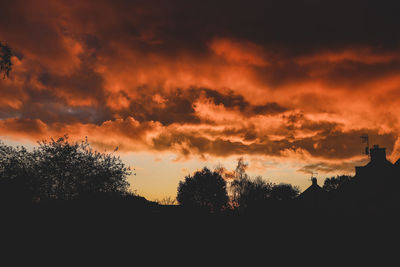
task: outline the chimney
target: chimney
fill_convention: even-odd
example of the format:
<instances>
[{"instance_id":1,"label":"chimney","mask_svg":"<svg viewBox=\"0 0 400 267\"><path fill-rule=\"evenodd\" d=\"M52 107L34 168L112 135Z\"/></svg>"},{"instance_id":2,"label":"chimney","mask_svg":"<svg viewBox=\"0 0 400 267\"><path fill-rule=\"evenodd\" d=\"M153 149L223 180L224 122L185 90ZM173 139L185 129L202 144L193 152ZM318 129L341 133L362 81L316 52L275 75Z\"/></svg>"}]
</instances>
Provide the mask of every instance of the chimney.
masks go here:
<instances>
[{"instance_id":1,"label":"chimney","mask_svg":"<svg viewBox=\"0 0 400 267\"><path fill-rule=\"evenodd\" d=\"M317 182L317 178L313 177L312 179L311 177L312 185L318 185Z\"/></svg>"},{"instance_id":2,"label":"chimney","mask_svg":"<svg viewBox=\"0 0 400 267\"><path fill-rule=\"evenodd\" d=\"M373 162L378 161L382 161L386 160L386 153L385 148L380 148L379 145L374 145L370 150L371 161Z\"/></svg>"}]
</instances>

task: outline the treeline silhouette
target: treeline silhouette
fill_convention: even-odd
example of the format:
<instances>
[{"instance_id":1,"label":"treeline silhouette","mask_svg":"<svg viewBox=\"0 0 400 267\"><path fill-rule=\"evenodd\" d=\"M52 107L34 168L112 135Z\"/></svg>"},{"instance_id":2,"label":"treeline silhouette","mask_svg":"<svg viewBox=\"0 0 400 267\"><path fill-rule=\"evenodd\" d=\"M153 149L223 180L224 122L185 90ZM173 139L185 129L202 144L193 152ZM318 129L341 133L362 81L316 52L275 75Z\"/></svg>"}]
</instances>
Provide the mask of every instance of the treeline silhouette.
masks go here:
<instances>
[{"instance_id":1,"label":"treeline silhouette","mask_svg":"<svg viewBox=\"0 0 400 267\"><path fill-rule=\"evenodd\" d=\"M195 172L193 176L189 175L184 178L186 180L179 182L177 199L178 203L186 210L194 210L198 212L209 213L225 213L239 215L263 215L267 214L271 215L272 212L282 211L289 206L300 193L300 189L287 183L275 184L267 182L260 177L253 179L248 176L245 171L246 164L241 157L233 174L229 179L224 178L226 170L222 168L218 168L212 171L205 167L201 170ZM228 175L232 175L231 171Z\"/></svg>"},{"instance_id":2,"label":"treeline silhouette","mask_svg":"<svg viewBox=\"0 0 400 267\"><path fill-rule=\"evenodd\" d=\"M176 201L171 197L158 202L149 201L130 191L127 178L132 172L114 153L102 153L92 149L87 139L81 142L69 143L67 135L56 140L38 142L39 146L30 151L23 147L13 147L0 142L0 206L3 210L40 209L68 209L76 211L90 207L90 210L124 212L130 215L140 212L162 216L184 216L188 214L223 216L246 216L267 217L275 220L311 217L323 217L371 215L392 214L399 206L398 190L399 186L399 166L386 160L384 149L377 147L371 149L372 160L366 167L356 167L356 177L344 175L326 178L322 187L318 185L316 178L312 178L312 185L301 193L299 188L290 184L274 184L266 181L261 177L250 178L246 172L247 165L241 157L234 172L221 167L211 170L206 167L186 177L178 184Z\"/></svg>"},{"instance_id":3,"label":"treeline silhouette","mask_svg":"<svg viewBox=\"0 0 400 267\"><path fill-rule=\"evenodd\" d=\"M123 163L120 158L111 153L103 153L93 150L87 140L70 144L67 135L56 140L40 141L39 146L30 151L23 147L12 147L0 142L0 206L3 210L16 211L31 209L52 210L77 211L85 209L89 206L91 210L124 209L132 208L138 210L147 208L155 204L129 191L129 184L126 179L131 173L130 168Z\"/></svg>"}]
</instances>

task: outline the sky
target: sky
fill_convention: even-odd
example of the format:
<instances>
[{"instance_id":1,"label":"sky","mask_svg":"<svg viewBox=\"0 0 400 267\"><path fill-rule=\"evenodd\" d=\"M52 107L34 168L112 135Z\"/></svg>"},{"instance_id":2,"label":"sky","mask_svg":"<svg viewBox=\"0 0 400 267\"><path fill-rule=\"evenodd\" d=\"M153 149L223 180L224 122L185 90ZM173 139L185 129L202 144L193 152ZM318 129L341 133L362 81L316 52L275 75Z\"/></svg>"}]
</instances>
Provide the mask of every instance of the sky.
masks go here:
<instances>
[{"instance_id":1,"label":"sky","mask_svg":"<svg viewBox=\"0 0 400 267\"><path fill-rule=\"evenodd\" d=\"M338 174L354 174L354 166L367 163L360 136L368 133L371 143L386 147L388 159L394 162L400 155L399 129L400 95L400 1L321 1L313 0L249 1L221 0L217 1L149 0L145 1L103 0L90 1L64 0L53 1L35 0L0 0L0 41L9 45L14 50L13 65L9 78L0 80L0 139L7 144L34 146L36 141L68 134L71 140L82 140L87 136L90 143L100 151L112 151L118 146L117 154L137 173L129 178L133 190L149 199L160 199L166 196L176 196L177 183L187 175L205 166L213 168L221 165L230 170L234 169L238 158L242 157L249 163L248 171L252 176L259 175L274 183L291 183L305 190L310 184L310 172L318 172L319 184L326 177Z\"/></svg>"}]
</instances>

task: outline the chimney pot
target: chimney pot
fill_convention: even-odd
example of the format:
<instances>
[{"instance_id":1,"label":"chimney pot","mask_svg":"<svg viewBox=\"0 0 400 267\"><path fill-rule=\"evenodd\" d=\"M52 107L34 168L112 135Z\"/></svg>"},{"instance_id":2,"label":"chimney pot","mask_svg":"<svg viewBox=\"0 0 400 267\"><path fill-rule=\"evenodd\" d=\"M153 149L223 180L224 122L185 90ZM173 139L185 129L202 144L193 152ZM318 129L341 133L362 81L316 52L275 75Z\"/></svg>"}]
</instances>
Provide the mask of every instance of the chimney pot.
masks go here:
<instances>
[{"instance_id":1,"label":"chimney pot","mask_svg":"<svg viewBox=\"0 0 400 267\"><path fill-rule=\"evenodd\" d=\"M381 161L386 160L386 153L385 148L380 148L379 145L374 145L370 150L371 161Z\"/></svg>"},{"instance_id":2,"label":"chimney pot","mask_svg":"<svg viewBox=\"0 0 400 267\"><path fill-rule=\"evenodd\" d=\"M312 181L312 185L317 185L317 178L314 177L310 180Z\"/></svg>"}]
</instances>

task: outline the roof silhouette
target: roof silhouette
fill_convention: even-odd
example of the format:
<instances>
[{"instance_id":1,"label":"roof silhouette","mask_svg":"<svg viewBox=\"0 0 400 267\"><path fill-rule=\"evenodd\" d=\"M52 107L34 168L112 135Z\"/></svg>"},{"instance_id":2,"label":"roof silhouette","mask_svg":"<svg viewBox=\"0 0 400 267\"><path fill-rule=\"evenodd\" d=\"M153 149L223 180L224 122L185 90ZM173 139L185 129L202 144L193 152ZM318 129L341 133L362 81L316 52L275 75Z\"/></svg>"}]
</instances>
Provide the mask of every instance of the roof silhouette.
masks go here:
<instances>
[{"instance_id":1,"label":"roof silhouette","mask_svg":"<svg viewBox=\"0 0 400 267\"><path fill-rule=\"evenodd\" d=\"M317 178L313 178L315 177L311 178L312 184L312 185L305 190L299 197L301 196L302 198L307 197L313 197L322 193L322 194L326 192L324 189L319 186L317 182Z\"/></svg>"},{"instance_id":2,"label":"roof silhouette","mask_svg":"<svg viewBox=\"0 0 400 267\"><path fill-rule=\"evenodd\" d=\"M395 173L398 171L400 163L400 159L394 164L390 162L390 161L386 159L386 152L385 148L382 148L375 144L370 150L370 156L371 154L370 162L364 166L355 166L355 180L360 182L367 180L373 180L379 184L385 183L387 179L392 179L395 177Z\"/></svg>"},{"instance_id":3,"label":"roof silhouette","mask_svg":"<svg viewBox=\"0 0 400 267\"><path fill-rule=\"evenodd\" d=\"M303 192L297 198L303 206L305 208L314 209L318 209L323 208L326 203L327 199L327 194L326 190L319 186L317 182L317 178L313 177L311 179L312 183L310 187L309 187Z\"/></svg>"},{"instance_id":4,"label":"roof silhouette","mask_svg":"<svg viewBox=\"0 0 400 267\"><path fill-rule=\"evenodd\" d=\"M386 159L386 150L375 144L370 150L370 162L364 166L356 166L354 179L344 189L338 196L337 200L342 203L338 207L352 207L352 211L356 210L365 212L371 215L376 215L385 210L389 210L395 206L397 201L399 200L397 191L400 185L400 175L399 160L394 164Z\"/></svg>"}]
</instances>

